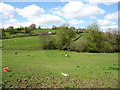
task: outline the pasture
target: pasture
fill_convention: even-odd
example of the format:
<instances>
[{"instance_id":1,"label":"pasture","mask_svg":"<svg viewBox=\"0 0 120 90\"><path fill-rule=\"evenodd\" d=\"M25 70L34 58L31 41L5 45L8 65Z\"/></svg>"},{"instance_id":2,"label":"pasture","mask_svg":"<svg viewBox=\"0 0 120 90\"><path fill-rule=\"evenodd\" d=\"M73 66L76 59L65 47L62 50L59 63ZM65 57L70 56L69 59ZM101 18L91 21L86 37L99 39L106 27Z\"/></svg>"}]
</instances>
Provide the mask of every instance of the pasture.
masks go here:
<instances>
[{"instance_id":1,"label":"pasture","mask_svg":"<svg viewBox=\"0 0 120 90\"><path fill-rule=\"evenodd\" d=\"M10 39L6 39L2 41L4 50L2 52L2 68L8 67L10 71L6 72L3 71L2 77L3 81L3 87L8 88L90 88L94 87L99 88L114 88L118 87L118 53L83 53L70 51L56 50L39 50L39 37L34 36L36 37L26 37ZM62 73L65 73L69 75L67 77L62 75ZM66 52L69 56L70 57L65 57ZM18 53L16 55L15 51L16 52Z\"/></svg>"}]
</instances>

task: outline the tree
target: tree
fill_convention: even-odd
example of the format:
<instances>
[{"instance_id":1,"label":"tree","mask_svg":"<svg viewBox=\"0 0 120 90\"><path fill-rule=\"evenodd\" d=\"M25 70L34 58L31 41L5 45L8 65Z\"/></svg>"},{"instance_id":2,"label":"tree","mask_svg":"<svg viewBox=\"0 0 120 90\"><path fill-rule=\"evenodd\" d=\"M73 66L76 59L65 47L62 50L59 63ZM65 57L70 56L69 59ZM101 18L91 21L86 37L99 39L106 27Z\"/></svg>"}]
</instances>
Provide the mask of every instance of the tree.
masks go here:
<instances>
[{"instance_id":1,"label":"tree","mask_svg":"<svg viewBox=\"0 0 120 90\"><path fill-rule=\"evenodd\" d=\"M14 29L14 27L12 26L10 26L6 29Z\"/></svg>"},{"instance_id":2,"label":"tree","mask_svg":"<svg viewBox=\"0 0 120 90\"><path fill-rule=\"evenodd\" d=\"M36 25L35 24L31 24L29 27L30 30L32 30L36 29Z\"/></svg>"},{"instance_id":3,"label":"tree","mask_svg":"<svg viewBox=\"0 0 120 90\"><path fill-rule=\"evenodd\" d=\"M27 27L25 27L25 33L30 33L32 31Z\"/></svg>"},{"instance_id":4,"label":"tree","mask_svg":"<svg viewBox=\"0 0 120 90\"><path fill-rule=\"evenodd\" d=\"M56 49L56 47L54 43L54 37L53 37L49 35L40 35L40 49L44 49L42 50L49 49Z\"/></svg>"},{"instance_id":5,"label":"tree","mask_svg":"<svg viewBox=\"0 0 120 90\"><path fill-rule=\"evenodd\" d=\"M0 38L6 38L6 33L5 35L4 27L1 31L3 32L1 32L2 34L0 36L3 36Z\"/></svg>"},{"instance_id":6,"label":"tree","mask_svg":"<svg viewBox=\"0 0 120 90\"><path fill-rule=\"evenodd\" d=\"M17 31L21 31L25 29L24 28L23 26L18 27L20 28L16 28Z\"/></svg>"},{"instance_id":7,"label":"tree","mask_svg":"<svg viewBox=\"0 0 120 90\"><path fill-rule=\"evenodd\" d=\"M103 47L103 43L105 40L104 41L104 36L102 32L98 30L100 29L98 25L99 24L93 23L92 24L88 26L87 30L89 30L89 34L87 38L88 40L88 45L87 50L91 52L101 52Z\"/></svg>"},{"instance_id":8,"label":"tree","mask_svg":"<svg viewBox=\"0 0 120 90\"><path fill-rule=\"evenodd\" d=\"M73 30L77 29L76 28L72 26L68 29Z\"/></svg>"},{"instance_id":9,"label":"tree","mask_svg":"<svg viewBox=\"0 0 120 90\"><path fill-rule=\"evenodd\" d=\"M96 23L90 23L92 24L88 26L87 29L89 31L93 30L94 31L99 31L100 29L99 25Z\"/></svg>"},{"instance_id":10,"label":"tree","mask_svg":"<svg viewBox=\"0 0 120 90\"><path fill-rule=\"evenodd\" d=\"M52 28L52 29L56 30L57 28L57 27L53 25Z\"/></svg>"},{"instance_id":11,"label":"tree","mask_svg":"<svg viewBox=\"0 0 120 90\"><path fill-rule=\"evenodd\" d=\"M12 26L10 26L6 29L11 33L9 34L14 34L15 32L14 27Z\"/></svg>"},{"instance_id":12,"label":"tree","mask_svg":"<svg viewBox=\"0 0 120 90\"><path fill-rule=\"evenodd\" d=\"M68 26L69 25L65 24L59 27L56 28L59 30L68 30Z\"/></svg>"},{"instance_id":13,"label":"tree","mask_svg":"<svg viewBox=\"0 0 120 90\"><path fill-rule=\"evenodd\" d=\"M70 44L72 40L75 36L75 32L72 30L67 29L69 30L64 29L66 30L61 31L61 30L57 32L55 40L56 46L58 49L63 49L64 50L69 49L70 45Z\"/></svg>"},{"instance_id":14,"label":"tree","mask_svg":"<svg viewBox=\"0 0 120 90\"><path fill-rule=\"evenodd\" d=\"M40 25L38 28L39 29L41 29Z\"/></svg>"}]
</instances>

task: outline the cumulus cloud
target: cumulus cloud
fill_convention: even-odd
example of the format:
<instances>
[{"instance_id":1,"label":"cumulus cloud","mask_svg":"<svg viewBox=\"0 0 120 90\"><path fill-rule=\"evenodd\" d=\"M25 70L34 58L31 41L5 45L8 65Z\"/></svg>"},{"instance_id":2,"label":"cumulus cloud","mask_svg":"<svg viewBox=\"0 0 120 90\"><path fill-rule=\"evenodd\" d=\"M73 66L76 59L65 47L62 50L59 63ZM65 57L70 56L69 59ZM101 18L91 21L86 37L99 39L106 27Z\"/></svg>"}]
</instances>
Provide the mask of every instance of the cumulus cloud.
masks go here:
<instances>
[{"instance_id":1,"label":"cumulus cloud","mask_svg":"<svg viewBox=\"0 0 120 90\"><path fill-rule=\"evenodd\" d=\"M118 26L116 25L112 25L108 26L101 26L101 28L105 30L109 29L113 29L114 30L118 29Z\"/></svg>"},{"instance_id":2,"label":"cumulus cloud","mask_svg":"<svg viewBox=\"0 0 120 90\"><path fill-rule=\"evenodd\" d=\"M49 14L45 14L40 17L35 19L33 19L29 18L31 19L27 19L31 22L33 22L40 25L45 26L43 25L54 24L61 24L65 22L63 19L58 16Z\"/></svg>"},{"instance_id":3,"label":"cumulus cloud","mask_svg":"<svg viewBox=\"0 0 120 90\"><path fill-rule=\"evenodd\" d=\"M63 2L68 2L75 1L88 2L90 4L101 4L110 5L116 3L120 2L118 1L120 0L60 0Z\"/></svg>"},{"instance_id":4,"label":"cumulus cloud","mask_svg":"<svg viewBox=\"0 0 120 90\"><path fill-rule=\"evenodd\" d=\"M85 4L79 1L72 1L68 3L63 7L56 9L57 8L53 9L52 8L52 13L56 14L60 16L63 16L64 18L71 19L75 19L85 17L96 17L97 16L105 13L105 11L97 6L98 5L93 5Z\"/></svg>"},{"instance_id":5,"label":"cumulus cloud","mask_svg":"<svg viewBox=\"0 0 120 90\"><path fill-rule=\"evenodd\" d=\"M108 26L116 24L116 23L109 20L103 19L99 19L97 20L99 25L103 25L106 26L104 25Z\"/></svg>"},{"instance_id":6,"label":"cumulus cloud","mask_svg":"<svg viewBox=\"0 0 120 90\"><path fill-rule=\"evenodd\" d=\"M7 28L10 26L14 26L14 28L17 28L21 26L26 27L27 27L34 23L35 24L38 26L46 27L44 26L55 24L53 25L58 24L63 24L64 23L64 19L63 21L60 17L48 14L43 15L42 17L35 19L31 20L33 19L23 22L21 22L16 19L12 18L8 20L3 23L2 27Z\"/></svg>"},{"instance_id":7,"label":"cumulus cloud","mask_svg":"<svg viewBox=\"0 0 120 90\"><path fill-rule=\"evenodd\" d=\"M53 24L60 24L64 23L64 20L60 17L55 15L49 14L45 14L45 10L44 9L39 7L40 6L34 5L30 5L26 7L25 7L22 9L16 8L17 13L27 19L29 22L34 23L37 25L46 26L44 25Z\"/></svg>"},{"instance_id":8,"label":"cumulus cloud","mask_svg":"<svg viewBox=\"0 0 120 90\"><path fill-rule=\"evenodd\" d=\"M14 7L8 4L6 4L2 2L0 2L0 13L3 19L4 18L10 18L14 16L14 11L15 11Z\"/></svg>"},{"instance_id":9,"label":"cumulus cloud","mask_svg":"<svg viewBox=\"0 0 120 90\"><path fill-rule=\"evenodd\" d=\"M31 22L27 21L25 22L21 22L16 19L12 18L11 18L8 20L3 22L3 26L1 27L8 28L10 26L14 26L12 27L17 28L21 26L26 27L27 25L27 27L31 25Z\"/></svg>"},{"instance_id":10,"label":"cumulus cloud","mask_svg":"<svg viewBox=\"0 0 120 90\"><path fill-rule=\"evenodd\" d=\"M22 9L16 8L16 12L20 15L21 15L26 18L35 18L39 17L44 14L44 9L39 7L39 6L32 4L34 5L30 5L26 7L25 7Z\"/></svg>"},{"instance_id":11,"label":"cumulus cloud","mask_svg":"<svg viewBox=\"0 0 120 90\"><path fill-rule=\"evenodd\" d=\"M113 13L112 13L105 16L105 19L110 20L117 20L118 18L118 11Z\"/></svg>"},{"instance_id":12,"label":"cumulus cloud","mask_svg":"<svg viewBox=\"0 0 120 90\"><path fill-rule=\"evenodd\" d=\"M10 19L5 22L8 23L18 23L18 20L17 20L13 18Z\"/></svg>"},{"instance_id":13,"label":"cumulus cloud","mask_svg":"<svg viewBox=\"0 0 120 90\"><path fill-rule=\"evenodd\" d=\"M53 25L60 24L61 24L65 22L61 17L55 15L49 14L45 14L45 10L44 9L39 7L40 6L34 5L31 5L27 6L21 9L17 8L16 7L16 11L18 14L19 15L24 16L22 17L26 18L27 21L21 22L14 18L10 18L7 20L3 22L3 27L6 28L10 26L14 26L16 28L21 26L26 27L24 26L29 26L34 23L35 24L38 26L45 26L55 24Z\"/></svg>"},{"instance_id":14,"label":"cumulus cloud","mask_svg":"<svg viewBox=\"0 0 120 90\"><path fill-rule=\"evenodd\" d=\"M114 21L117 20L118 20L118 12L115 12L108 14L102 19L98 19L97 22L101 27L103 29L109 29L107 28L115 29L116 28L117 30L118 26L116 22Z\"/></svg>"},{"instance_id":15,"label":"cumulus cloud","mask_svg":"<svg viewBox=\"0 0 120 90\"><path fill-rule=\"evenodd\" d=\"M118 1L120 0L84 0L90 3L91 4L101 4L110 5L116 3L120 2Z\"/></svg>"},{"instance_id":16,"label":"cumulus cloud","mask_svg":"<svg viewBox=\"0 0 120 90\"><path fill-rule=\"evenodd\" d=\"M84 21L82 20L78 20L74 19L69 21L68 20L69 24L76 25L84 23Z\"/></svg>"}]
</instances>

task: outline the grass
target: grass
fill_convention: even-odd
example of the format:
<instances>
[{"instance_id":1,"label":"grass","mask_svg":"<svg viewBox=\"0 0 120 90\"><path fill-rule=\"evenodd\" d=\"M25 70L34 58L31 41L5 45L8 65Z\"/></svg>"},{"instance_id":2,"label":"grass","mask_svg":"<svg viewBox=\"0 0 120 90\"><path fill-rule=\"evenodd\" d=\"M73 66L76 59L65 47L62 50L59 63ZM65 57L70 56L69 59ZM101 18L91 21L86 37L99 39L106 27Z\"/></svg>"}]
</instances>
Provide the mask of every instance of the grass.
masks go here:
<instances>
[{"instance_id":1,"label":"grass","mask_svg":"<svg viewBox=\"0 0 120 90\"><path fill-rule=\"evenodd\" d=\"M4 39L2 42L2 46L3 44L4 49L38 49L39 47L39 36L33 36L31 37L23 37L8 39Z\"/></svg>"},{"instance_id":2,"label":"grass","mask_svg":"<svg viewBox=\"0 0 120 90\"><path fill-rule=\"evenodd\" d=\"M30 37L24 37L8 39L0 40L0 43L1 41L3 45L2 58L2 68L7 67L11 70L7 72L2 71L4 72L2 74L2 78L3 82L2 83L4 88L95 88L114 88L118 87L118 70L119 72L118 63L118 54L116 53L84 53L68 51L56 50L38 50L39 48L39 37L37 36L34 36ZM62 72L68 74L69 76L70 77L66 77L61 74ZM64 57L65 53L69 54L70 57ZM17 52L17 54L14 53Z\"/></svg>"},{"instance_id":3,"label":"grass","mask_svg":"<svg viewBox=\"0 0 120 90\"><path fill-rule=\"evenodd\" d=\"M36 33L43 32L55 31L57 30L49 29L36 29L32 31L32 33Z\"/></svg>"},{"instance_id":4,"label":"grass","mask_svg":"<svg viewBox=\"0 0 120 90\"><path fill-rule=\"evenodd\" d=\"M118 65L117 67L118 61L118 54L116 53L81 53L65 51L55 50L43 50L45 51L39 50L3 50L3 68L6 67L10 67L8 68L12 70L9 72L3 72L3 86L6 87L16 87L16 88L20 87L27 88L25 87L42 88L50 88L48 87L55 88L71 88L75 87L80 88L84 87L89 88L93 87L112 88L117 87L118 77ZM69 77L65 77L61 74L62 72L66 73L70 76ZM65 57L64 54L67 53L71 56L69 57ZM16 51L19 54L15 54Z\"/></svg>"},{"instance_id":5,"label":"grass","mask_svg":"<svg viewBox=\"0 0 120 90\"><path fill-rule=\"evenodd\" d=\"M49 29L36 29L32 31L31 32L31 33L35 33L46 32L52 31L56 31L57 30ZM19 35L23 35L23 33L10 34L9 32L5 32L6 37L8 38L12 38L14 36Z\"/></svg>"},{"instance_id":6,"label":"grass","mask_svg":"<svg viewBox=\"0 0 120 90\"><path fill-rule=\"evenodd\" d=\"M4 48L5 49L39 49L40 47L40 45L39 36L31 36L27 37L21 37L9 39L3 39L2 41L2 45ZM81 34L77 34L76 37L77 37ZM52 35L50 36L54 36L56 35ZM1 42L1 41L0 40L0 42Z\"/></svg>"}]
</instances>

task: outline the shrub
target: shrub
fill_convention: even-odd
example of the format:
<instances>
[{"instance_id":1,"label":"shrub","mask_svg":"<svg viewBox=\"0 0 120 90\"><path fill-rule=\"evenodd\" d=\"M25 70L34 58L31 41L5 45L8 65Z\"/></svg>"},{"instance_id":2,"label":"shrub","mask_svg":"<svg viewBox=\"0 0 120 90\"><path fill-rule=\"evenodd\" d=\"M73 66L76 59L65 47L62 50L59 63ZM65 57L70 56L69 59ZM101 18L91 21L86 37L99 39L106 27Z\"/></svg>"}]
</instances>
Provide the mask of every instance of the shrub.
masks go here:
<instances>
[{"instance_id":1,"label":"shrub","mask_svg":"<svg viewBox=\"0 0 120 90\"><path fill-rule=\"evenodd\" d=\"M90 31L90 32L87 37L87 44L88 42L87 50L90 52L100 52L102 47L103 47L103 42L105 41L104 38L103 34L99 31L95 31L94 30Z\"/></svg>"},{"instance_id":2,"label":"shrub","mask_svg":"<svg viewBox=\"0 0 120 90\"><path fill-rule=\"evenodd\" d=\"M71 42L70 45L70 49L69 50L75 51L79 52L86 51L87 41L87 40L86 36L83 36L76 41Z\"/></svg>"},{"instance_id":3,"label":"shrub","mask_svg":"<svg viewBox=\"0 0 120 90\"><path fill-rule=\"evenodd\" d=\"M42 50L49 49L55 49L56 47L54 43L54 38L52 36L48 35L40 35L40 49L44 49Z\"/></svg>"},{"instance_id":4,"label":"shrub","mask_svg":"<svg viewBox=\"0 0 120 90\"><path fill-rule=\"evenodd\" d=\"M55 42L57 48L60 49L64 50L69 49L69 47L73 37L75 37L75 33L71 30L67 29L69 30L59 31L58 31L56 35Z\"/></svg>"},{"instance_id":5,"label":"shrub","mask_svg":"<svg viewBox=\"0 0 120 90\"><path fill-rule=\"evenodd\" d=\"M87 40L86 36L82 36L76 43L75 47L75 51L77 51L81 52L86 51L87 41Z\"/></svg>"},{"instance_id":6,"label":"shrub","mask_svg":"<svg viewBox=\"0 0 120 90\"><path fill-rule=\"evenodd\" d=\"M76 43L74 41L70 43L69 50L71 51L75 51Z\"/></svg>"},{"instance_id":7,"label":"shrub","mask_svg":"<svg viewBox=\"0 0 120 90\"><path fill-rule=\"evenodd\" d=\"M102 47L100 52L114 52L115 48L115 46L106 41L103 43L103 47Z\"/></svg>"},{"instance_id":8,"label":"shrub","mask_svg":"<svg viewBox=\"0 0 120 90\"><path fill-rule=\"evenodd\" d=\"M99 32L100 29L98 25L96 24L98 23L92 23L92 24L88 26L87 30L89 30L89 33L87 37L88 41L87 39L88 43L87 41L88 44L87 49L89 52L101 52L101 48L103 47L103 43L105 40L103 33L100 31Z\"/></svg>"}]
</instances>

